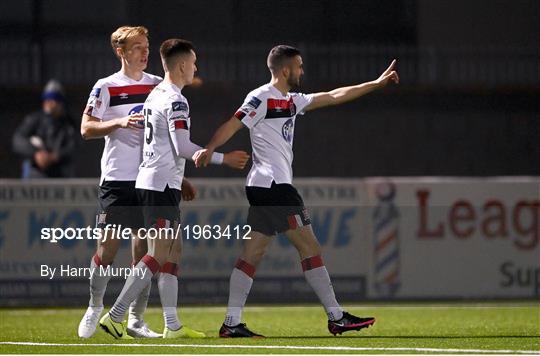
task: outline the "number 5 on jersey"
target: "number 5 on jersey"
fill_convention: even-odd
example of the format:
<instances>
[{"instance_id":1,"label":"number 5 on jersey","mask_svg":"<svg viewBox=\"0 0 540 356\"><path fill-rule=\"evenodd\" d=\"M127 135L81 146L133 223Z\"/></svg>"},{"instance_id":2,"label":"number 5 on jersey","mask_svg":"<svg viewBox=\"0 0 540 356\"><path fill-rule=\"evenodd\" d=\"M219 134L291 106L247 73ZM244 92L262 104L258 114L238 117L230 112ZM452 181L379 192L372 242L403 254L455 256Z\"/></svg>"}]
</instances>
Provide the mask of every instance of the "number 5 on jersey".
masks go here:
<instances>
[{"instance_id":1,"label":"number 5 on jersey","mask_svg":"<svg viewBox=\"0 0 540 356\"><path fill-rule=\"evenodd\" d=\"M150 109L143 109L143 113L145 122L145 139L147 144L151 144L153 137L153 126L149 119L152 114L152 110Z\"/></svg>"}]
</instances>

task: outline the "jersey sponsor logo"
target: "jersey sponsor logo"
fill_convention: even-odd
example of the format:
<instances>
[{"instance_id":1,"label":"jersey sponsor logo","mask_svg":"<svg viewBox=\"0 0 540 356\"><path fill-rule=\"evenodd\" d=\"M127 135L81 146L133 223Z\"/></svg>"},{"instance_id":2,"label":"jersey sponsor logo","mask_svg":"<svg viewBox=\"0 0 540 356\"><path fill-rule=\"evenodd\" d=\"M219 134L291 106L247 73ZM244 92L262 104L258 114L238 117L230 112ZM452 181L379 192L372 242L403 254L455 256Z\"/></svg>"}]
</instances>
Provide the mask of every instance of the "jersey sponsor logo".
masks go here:
<instances>
[{"instance_id":1,"label":"jersey sponsor logo","mask_svg":"<svg viewBox=\"0 0 540 356\"><path fill-rule=\"evenodd\" d=\"M282 127L282 135L286 142L291 143L292 143L293 133L294 128L294 124L292 119L288 119Z\"/></svg>"},{"instance_id":2,"label":"jersey sponsor logo","mask_svg":"<svg viewBox=\"0 0 540 356\"><path fill-rule=\"evenodd\" d=\"M130 104L142 104L156 85L152 84L150 85L132 85L117 87L109 87L108 89L110 97L110 105L111 107L119 105Z\"/></svg>"},{"instance_id":3,"label":"jersey sponsor logo","mask_svg":"<svg viewBox=\"0 0 540 356\"><path fill-rule=\"evenodd\" d=\"M90 97L99 97L101 92L101 88L93 88L90 94Z\"/></svg>"},{"instance_id":4,"label":"jersey sponsor logo","mask_svg":"<svg viewBox=\"0 0 540 356\"><path fill-rule=\"evenodd\" d=\"M100 92L101 92L101 88L93 88L91 92L88 100L87 105L83 113L89 116L92 116L94 109L95 108L99 109L101 105L101 100L99 100Z\"/></svg>"},{"instance_id":5,"label":"jersey sponsor logo","mask_svg":"<svg viewBox=\"0 0 540 356\"><path fill-rule=\"evenodd\" d=\"M142 103L141 105L138 105L134 107L129 111L128 115L138 114L142 112L143 108L143 107Z\"/></svg>"},{"instance_id":6,"label":"jersey sponsor logo","mask_svg":"<svg viewBox=\"0 0 540 356\"><path fill-rule=\"evenodd\" d=\"M253 109L257 109L260 105L261 104L261 100L254 96L250 98L247 104L248 105L252 107Z\"/></svg>"},{"instance_id":7,"label":"jersey sponsor logo","mask_svg":"<svg viewBox=\"0 0 540 356\"><path fill-rule=\"evenodd\" d=\"M271 98L267 100L267 113L265 118L269 119L280 118L292 117L292 116L296 115L296 106L291 97L289 100L281 99L273 99Z\"/></svg>"},{"instance_id":8,"label":"jersey sponsor logo","mask_svg":"<svg viewBox=\"0 0 540 356\"><path fill-rule=\"evenodd\" d=\"M294 105L293 99L291 97L289 100L281 99L274 99L270 98L267 103L269 109L273 109L277 111L282 111L290 109L291 106Z\"/></svg>"},{"instance_id":9,"label":"jersey sponsor logo","mask_svg":"<svg viewBox=\"0 0 540 356\"><path fill-rule=\"evenodd\" d=\"M172 111L188 111L188 107L186 103L184 102L181 101L177 102L173 102L172 105Z\"/></svg>"}]
</instances>

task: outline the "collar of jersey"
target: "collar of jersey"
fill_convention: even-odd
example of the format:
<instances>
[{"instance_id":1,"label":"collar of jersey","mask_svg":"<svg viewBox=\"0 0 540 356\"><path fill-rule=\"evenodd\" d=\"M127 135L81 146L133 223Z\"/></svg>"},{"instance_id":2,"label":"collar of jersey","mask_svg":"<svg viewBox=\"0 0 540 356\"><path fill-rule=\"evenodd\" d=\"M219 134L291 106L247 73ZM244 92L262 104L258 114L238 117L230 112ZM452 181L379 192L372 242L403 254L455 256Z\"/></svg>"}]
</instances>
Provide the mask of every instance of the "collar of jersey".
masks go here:
<instances>
[{"instance_id":1,"label":"collar of jersey","mask_svg":"<svg viewBox=\"0 0 540 356\"><path fill-rule=\"evenodd\" d=\"M131 78L126 75L125 75L121 70L117 72L117 74L126 80L133 83L139 83L143 81L145 76L145 72L143 72L143 74L140 80L138 81Z\"/></svg>"},{"instance_id":2,"label":"collar of jersey","mask_svg":"<svg viewBox=\"0 0 540 356\"><path fill-rule=\"evenodd\" d=\"M279 96L284 98L288 98L290 94L289 92L285 95L282 94L281 91L278 90L273 84L269 83L268 82L269 87L275 92L279 94Z\"/></svg>"},{"instance_id":3,"label":"collar of jersey","mask_svg":"<svg viewBox=\"0 0 540 356\"><path fill-rule=\"evenodd\" d=\"M174 83L163 80L161 84L162 85L170 87L174 91L180 94L182 94L181 89L174 84Z\"/></svg>"}]
</instances>

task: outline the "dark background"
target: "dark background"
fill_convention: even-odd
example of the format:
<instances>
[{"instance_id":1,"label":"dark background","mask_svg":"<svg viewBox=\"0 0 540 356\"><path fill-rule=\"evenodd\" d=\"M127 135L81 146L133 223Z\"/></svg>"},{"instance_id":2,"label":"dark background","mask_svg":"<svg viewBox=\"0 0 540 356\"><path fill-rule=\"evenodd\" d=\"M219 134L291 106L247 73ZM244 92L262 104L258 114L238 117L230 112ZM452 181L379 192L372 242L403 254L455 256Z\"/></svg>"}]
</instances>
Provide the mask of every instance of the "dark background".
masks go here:
<instances>
[{"instance_id":1,"label":"dark background","mask_svg":"<svg viewBox=\"0 0 540 356\"><path fill-rule=\"evenodd\" d=\"M303 51L306 73L302 88L304 92L322 91L375 79L395 57L402 83L339 107L321 109L299 118L295 130L295 176L370 176L444 175L475 176L540 174L540 2L533 0L514 1L492 0L394 0L253 1L243 0L179 1L129 1L9 0L0 3L0 177L20 177L20 159L11 152L11 135L26 114L40 108L40 93L45 82L53 76L62 81L67 88L70 112L78 123L92 84L118 70L120 66L109 46L109 35L120 25L145 25L150 31L151 54L148 72L162 75L157 50L162 40L172 37L182 37L193 41L197 47L199 74L204 82L200 88L186 88L185 94L192 106L192 140L204 146L218 126L232 114L249 91L270 80L264 59L272 46L283 43L297 46ZM81 141L77 151L77 177L97 177L103 141ZM188 176L244 176L247 172L234 172L219 166L197 171L188 164ZM222 149L249 148L248 131L244 130Z\"/></svg>"}]
</instances>

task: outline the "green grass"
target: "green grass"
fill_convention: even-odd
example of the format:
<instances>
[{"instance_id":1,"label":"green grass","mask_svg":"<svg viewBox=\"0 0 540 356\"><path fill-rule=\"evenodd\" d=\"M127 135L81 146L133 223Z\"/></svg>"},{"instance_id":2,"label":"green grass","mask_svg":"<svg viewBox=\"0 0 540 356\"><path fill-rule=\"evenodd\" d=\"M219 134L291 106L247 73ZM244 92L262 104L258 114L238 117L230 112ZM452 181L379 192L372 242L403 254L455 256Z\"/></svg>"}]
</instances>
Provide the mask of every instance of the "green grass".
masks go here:
<instances>
[{"instance_id":1,"label":"green grass","mask_svg":"<svg viewBox=\"0 0 540 356\"><path fill-rule=\"evenodd\" d=\"M47 308L35 309L0 309L0 353L71 353L115 353L119 354L142 353L311 353L444 353L448 349L456 349L451 353L458 353L458 349L468 353L476 353L468 350L513 350L540 351L540 302L505 304L498 303L468 304L393 304L356 306L347 306L347 310L357 315L374 316L378 319L373 327L357 332L351 332L335 337L327 332L325 315L319 306L295 306L247 307L244 313L244 321L255 331L264 334L268 338L255 340L218 338L217 333L225 312L225 307L186 307L179 309L182 321L187 325L204 331L210 336L205 339L154 340L116 341L99 329L90 340L81 340L76 336L78 323L84 309ZM163 328L160 308L149 308L146 319L155 330ZM73 344L85 344L81 346L7 345L2 342L23 342ZM180 345L230 345L232 348L180 347ZM315 349L319 347L338 347L375 348L364 350ZM280 348L240 348L235 345L280 346ZM116 345L133 343L155 345L122 347ZM314 347L309 349L285 348L285 346ZM440 350L413 350L416 348L432 348ZM92 344L108 344L103 346L92 346ZM377 348L391 348L384 351Z\"/></svg>"}]
</instances>

